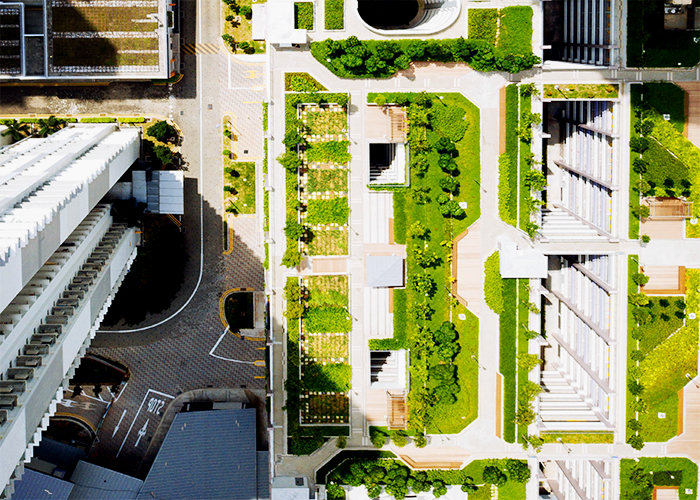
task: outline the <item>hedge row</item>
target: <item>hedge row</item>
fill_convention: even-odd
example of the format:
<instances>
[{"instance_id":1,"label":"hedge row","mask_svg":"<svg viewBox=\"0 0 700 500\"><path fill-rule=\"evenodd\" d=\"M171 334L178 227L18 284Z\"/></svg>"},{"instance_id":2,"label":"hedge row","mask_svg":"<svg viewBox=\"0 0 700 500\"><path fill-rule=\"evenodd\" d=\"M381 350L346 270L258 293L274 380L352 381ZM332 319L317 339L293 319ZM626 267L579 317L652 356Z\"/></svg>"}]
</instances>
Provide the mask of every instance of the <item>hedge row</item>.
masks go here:
<instances>
[{"instance_id":1,"label":"hedge row","mask_svg":"<svg viewBox=\"0 0 700 500\"><path fill-rule=\"evenodd\" d=\"M321 84L309 74L304 72L298 72L294 73L285 73L285 91L302 92L308 92L325 91L328 89ZM264 130L267 130L265 118L266 114L264 109Z\"/></svg>"},{"instance_id":2,"label":"hedge row","mask_svg":"<svg viewBox=\"0 0 700 500\"><path fill-rule=\"evenodd\" d=\"M519 123L518 106L518 89L516 84L506 86L505 93L505 152L499 159L499 216L505 222L517 228L518 179L518 140L517 131Z\"/></svg>"},{"instance_id":3,"label":"hedge row","mask_svg":"<svg viewBox=\"0 0 700 500\"><path fill-rule=\"evenodd\" d=\"M484 296L486 304L497 314L502 314L504 309L503 286L503 281L500 272L500 256L498 250L487 258L484 265L485 278L484 281Z\"/></svg>"},{"instance_id":4,"label":"hedge row","mask_svg":"<svg viewBox=\"0 0 700 500\"><path fill-rule=\"evenodd\" d=\"M446 62L463 62L480 71L505 71L513 74L531 68L541 60L531 52L523 53L508 52L497 48L485 41L460 38L436 40L407 39L386 41L372 40L361 40L353 36L345 40L328 40L311 43L311 54L322 64L339 77L346 78L387 78L393 76L397 71L407 69L411 62L425 61ZM516 46L519 42L516 36L508 44Z\"/></svg>"},{"instance_id":5,"label":"hedge row","mask_svg":"<svg viewBox=\"0 0 700 500\"><path fill-rule=\"evenodd\" d=\"M314 7L312 2L294 2L295 24L295 28L299 29L310 30L314 30Z\"/></svg>"},{"instance_id":6,"label":"hedge row","mask_svg":"<svg viewBox=\"0 0 700 500\"><path fill-rule=\"evenodd\" d=\"M516 426L515 422L516 410L516 367L517 303L517 285L515 279L503 279L503 312L499 317L499 370L503 378L504 387L503 392L503 419L504 423L503 432L503 437L506 442L514 443L516 435Z\"/></svg>"}]
</instances>

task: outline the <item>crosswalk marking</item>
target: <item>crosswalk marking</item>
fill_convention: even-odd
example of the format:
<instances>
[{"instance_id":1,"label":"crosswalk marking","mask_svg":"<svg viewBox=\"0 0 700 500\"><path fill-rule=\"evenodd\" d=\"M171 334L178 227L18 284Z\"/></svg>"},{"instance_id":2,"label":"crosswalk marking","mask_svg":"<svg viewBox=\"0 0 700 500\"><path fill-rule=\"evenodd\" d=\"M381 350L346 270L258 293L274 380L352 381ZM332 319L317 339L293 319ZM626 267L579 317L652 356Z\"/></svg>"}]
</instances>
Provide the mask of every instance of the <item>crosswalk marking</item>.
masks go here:
<instances>
[{"instance_id":1,"label":"crosswalk marking","mask_svg":"<svg viewBox=\"0 0 700 500\"><path fill-rule=\"evenodd\" d=\"M220 46L216 44L212 43L206 43L202 44L182 44L182 52L190 54L218 54L220 51Z\"/></svg>"}]
</instances>

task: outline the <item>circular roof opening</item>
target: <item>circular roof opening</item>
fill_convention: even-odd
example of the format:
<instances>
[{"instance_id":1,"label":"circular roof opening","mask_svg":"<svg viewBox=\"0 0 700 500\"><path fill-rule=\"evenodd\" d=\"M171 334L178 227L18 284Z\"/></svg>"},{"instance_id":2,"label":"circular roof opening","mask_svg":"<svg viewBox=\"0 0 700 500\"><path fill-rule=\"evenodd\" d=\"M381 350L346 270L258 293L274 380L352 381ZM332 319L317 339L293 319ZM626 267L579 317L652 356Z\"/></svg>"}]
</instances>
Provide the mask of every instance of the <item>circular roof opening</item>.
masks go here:
<instances>
[{"instance_id":1,"label":"circular roof opening","mask_svg":"<svg viewBox=\"0 0 700 500\"><path fill-rule=\"evenodd\" d=\"M422 13L418 0L358 0L358 12L363 21L375 29L390 30L398 30L409 29L421 19Z\"/></svg>"}]
</instances>

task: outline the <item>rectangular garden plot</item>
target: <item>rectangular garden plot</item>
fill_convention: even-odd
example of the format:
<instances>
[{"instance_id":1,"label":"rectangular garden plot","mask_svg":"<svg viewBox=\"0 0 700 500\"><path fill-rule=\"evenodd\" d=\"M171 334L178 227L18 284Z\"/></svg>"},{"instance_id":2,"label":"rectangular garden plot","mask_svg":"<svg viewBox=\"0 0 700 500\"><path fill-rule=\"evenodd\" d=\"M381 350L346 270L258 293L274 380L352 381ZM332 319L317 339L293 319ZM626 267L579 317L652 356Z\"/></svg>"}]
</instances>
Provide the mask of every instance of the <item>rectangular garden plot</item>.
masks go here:
<instances>
[{"instance_id":1,"label":"rectangular garden plot","mask_svg":"<svg viewBox=\"0 0 700 500\"><path fill-rule=\"evenodd\" d=\"M325 193L336 192L347 193L348 187L348 169L309 169L306 174L306 184L308 192L318 192Z\"/></svg>"},{"instance_id":2,"label":"rectangular garden plot","mask_svg":"<svg viewBox=\"0 0 700 500\"><path fill-rule=\"evenodd\" d=\"M304 280L303 285L306 291L306 309L303 316L300 348L302 399L300 419L302 424L330 424L347 423L349 418L347 393L350 388L351 368L348 363L349 353L349 343L348 334L352 326L352 320L347 309L348 304L349 284L347 276L314 276Z\"/></svg>"},{"instance_id":3,"label":"rectangular garden plot","mask_svg":"<svg viewBox=\"0 0 700 500\"><path fill-rule=\"evenodd\" d=\"M349 243L349 236L347 228L341 227L337 228L333 228L317 229L311 230L311 235L307 244L308 250L308 254L312 256L339 256L348 255Z\"/></svg>"},{"instance_id":4,"label":"rectangular garden plot","mask_svg":"<svg viewBox=\"0 0 700 500\"><path fill-rule=\"evenodd\" d=\"M307 136L310 142L337 140L347 139L347 114L344 107L335 104L323 105L309 104L298 107L298 113L303 125L307 128Z\"/></svg>"}]
</instances>

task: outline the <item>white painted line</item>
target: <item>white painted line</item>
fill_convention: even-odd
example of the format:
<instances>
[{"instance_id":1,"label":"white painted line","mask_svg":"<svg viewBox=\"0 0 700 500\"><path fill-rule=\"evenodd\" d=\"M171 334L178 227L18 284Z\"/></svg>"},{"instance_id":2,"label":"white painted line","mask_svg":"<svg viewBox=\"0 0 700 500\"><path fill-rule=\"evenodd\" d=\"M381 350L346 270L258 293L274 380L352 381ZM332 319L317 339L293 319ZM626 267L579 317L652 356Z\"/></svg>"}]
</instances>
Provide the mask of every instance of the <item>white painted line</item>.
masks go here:
<instances>
[{"instance_id":1,"label":"white painted line","mask_svg":"<svg viewBox=\"0 0 700 500\"><path fill-rule=\"evenodd\" d=\"M199 275L197 283L192 293L185 303L176 311L170 316L152 325L135 329L125 330L109 330L104 332L119 333L131 333L145 331L159 326L166 323L180 314L189 304L197 293L202 281L204 260L203 253L203 234L204 230L203 219L203 210L204 196L200 196L200 256ZM203 137L204 133L203 118L203 101L201 56L197 56L197 87L198 85L197 93L199 97L200 120L199 125L200 139L200 168L199 185L203 187ZM201 43L202 24L201 7L201 0L197 0L197 17L198 21L197 38L197 43Z\"/></svg>"},{"instance_id":2,"label":"white painted line","mask_svg":"<svg viewBox=\"0 0 700 500\"><path fill-rule=\"evenodd\" d=\"M121 390L117 396L114 400L113 403L115 403L119 400L121 396L124 392L126 388L127 387L129 382L127 382Z\"/></svg>"},{"instance_id":3,"label":"white painted line","mask_svg":"<svg viewBox=\"0 0 700 500\"><path fill-rule=\"evenodd\" d=\"M142 408L148 396L151 392L155 394L174 399L174 396L169 395L152 389L148 389L143 399L141 404L134 417L130 426L116 455L118 457L123 448L124 445L129 435Z\"/></svg>"},{"instance_id":4,"label":"white painted line","mask_svg":"<svg viewBox=\"0 0 700 500\"><path fill-rule=\"evenodd\" d=\"M255 362L238 360L224 357L214 354L214 352L217 348L228 332L229 329L228 326L224 330L215 344L210 351L209 355L215 358L231 362L254 365Z\"/></svg>"},{"instance_id":5,"label":"white painted line","mask_svg":"<svg viewBox=\"0 0 700 500\"><path fill-rule=\"evenodd\" d=\"M228 83L228 89L230 90L232 89L231 84L231 58L230 54L227 58L228 71L227 75Z\"/></svg>"}]
</instances>

